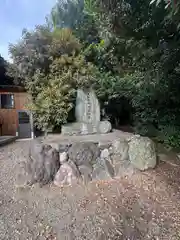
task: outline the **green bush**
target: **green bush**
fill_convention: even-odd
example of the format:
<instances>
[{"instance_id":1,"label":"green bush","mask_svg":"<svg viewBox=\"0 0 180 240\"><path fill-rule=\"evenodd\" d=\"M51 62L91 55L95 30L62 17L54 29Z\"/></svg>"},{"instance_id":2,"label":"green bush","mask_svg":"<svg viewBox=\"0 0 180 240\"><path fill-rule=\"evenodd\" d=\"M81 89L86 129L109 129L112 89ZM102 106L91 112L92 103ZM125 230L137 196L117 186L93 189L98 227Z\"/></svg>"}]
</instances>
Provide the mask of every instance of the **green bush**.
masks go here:
<instances>
[{"instance_id":1,"label":"green bush","mask_svg":"<svg viewBox=\"0 0 180 240\"><path fill-rule=\"evenodd\" d=\"M160 126L159 128L159 132L157 138L156 136L157 141L164 143L167 146L169 146L173 148L178 149L180 148L180 127L178 126L172 126L174 125L170 126L166 125L167 126Z\"/></svg>"}]
</instances>

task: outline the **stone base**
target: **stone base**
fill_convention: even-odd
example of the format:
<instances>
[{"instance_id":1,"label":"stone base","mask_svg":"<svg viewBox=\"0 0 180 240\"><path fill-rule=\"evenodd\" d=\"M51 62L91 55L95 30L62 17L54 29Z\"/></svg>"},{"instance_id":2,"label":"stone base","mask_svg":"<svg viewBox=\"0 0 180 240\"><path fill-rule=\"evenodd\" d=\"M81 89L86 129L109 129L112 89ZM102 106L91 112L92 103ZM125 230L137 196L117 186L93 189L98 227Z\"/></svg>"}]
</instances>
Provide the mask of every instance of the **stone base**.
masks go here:
<instances>
[{"instance_id":1,"label":"stone base","mask_svg":"<svg viewBox=\"0 0 180 240\"><path fill-rule=\"evenodd\" d=\"M112 128L111 123L107 121L101 121L95 125L90 123L83 123L79 122L63 125L61 130L61 134L64 135L70 136L75 135L83 135L94 134L98 133L103 134L111 132Z\"/></svg>"},{"instance_id":2,"label":"stone base","mask_svg":"<svg viewBox=\"0 0 180 240\"><path fill-rule=\"evenodd\" d=\"M45 139L43 143L50 145L59 152L61 165L67 162L68 166L64 165L63 169L57 175L55 184L60 185L65 182L71 184L79 180L82 182L86 183L90 181L105 180L125 176L131 176L139 170L145 170L154 167L154 157L156 154L155 149L151 147L151 144L148 144L147 138L141 137L128 133L124 133L118 130L112 132L107 134L100 134L72 136L58 136L54 135ZM80 172L80 180L77 176L75 168ZM75 167L72 166L71 161L75 164ZM64 175L65 169L68 173Z\"/></svg>"}]
</instances>

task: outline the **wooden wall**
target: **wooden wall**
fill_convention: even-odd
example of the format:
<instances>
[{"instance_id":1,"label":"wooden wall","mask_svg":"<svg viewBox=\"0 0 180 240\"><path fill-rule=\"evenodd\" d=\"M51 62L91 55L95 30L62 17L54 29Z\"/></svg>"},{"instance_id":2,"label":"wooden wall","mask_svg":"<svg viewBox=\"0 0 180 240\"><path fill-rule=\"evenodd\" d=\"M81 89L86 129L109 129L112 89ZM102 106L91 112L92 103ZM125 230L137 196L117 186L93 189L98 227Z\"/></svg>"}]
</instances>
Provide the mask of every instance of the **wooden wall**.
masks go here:
<instances>
[{"instance_id":1,"label":"wooden wall","mask_svg":"<svg viewBox=\"0 0 180 240\"><path fill-rule=\"evenodd\" d=\"M0 90L0 94L14 94L14 100L15 108L13 109L1 109L0 107L0 117L2 117L3 121L2 131L2 135L11 135L16 136L16 132L18 127L18 115L17 110L27 110L27 104L29 103L30 99L29 95L25 92L17 92L11 91Z\"/></svg>"}]
</instances>

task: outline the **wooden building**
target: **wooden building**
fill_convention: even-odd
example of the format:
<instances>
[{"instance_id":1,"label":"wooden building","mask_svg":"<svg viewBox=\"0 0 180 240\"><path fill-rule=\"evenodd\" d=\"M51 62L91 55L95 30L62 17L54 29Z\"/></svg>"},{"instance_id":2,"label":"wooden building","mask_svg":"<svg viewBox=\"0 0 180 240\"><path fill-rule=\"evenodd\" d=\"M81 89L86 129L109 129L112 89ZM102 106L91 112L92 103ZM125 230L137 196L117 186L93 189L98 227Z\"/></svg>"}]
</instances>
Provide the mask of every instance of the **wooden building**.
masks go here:
<instances>
[{"instance_id":1,"label":"wooden building","mask_svg":"<svg viewBox=\"0 0 180 240\"><path fill-rule=\"evenodd\" d=\"M27 109L27 105L30 101L30 97L26 91L22 87L11 85L0 85L0 135L7 135L16 136L20 138L33 138L33 126L32 115Z\"/></svg>"}]
</instances>

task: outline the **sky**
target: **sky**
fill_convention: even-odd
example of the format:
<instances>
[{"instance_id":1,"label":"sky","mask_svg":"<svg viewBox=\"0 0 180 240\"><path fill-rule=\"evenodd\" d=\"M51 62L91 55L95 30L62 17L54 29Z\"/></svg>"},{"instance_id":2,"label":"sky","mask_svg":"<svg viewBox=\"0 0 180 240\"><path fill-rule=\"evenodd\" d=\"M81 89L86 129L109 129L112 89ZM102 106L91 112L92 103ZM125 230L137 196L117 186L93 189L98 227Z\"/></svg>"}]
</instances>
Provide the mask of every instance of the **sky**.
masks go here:
<instances>
[{"instance_id":1,"label":"sky","mask_svg":"<svg viewBox=\"0 0 180 240\"><path fill-rule=\"evenodd\" d=\"M21 35L23 28L32 29L33 29L35 25L37 25L45 23L45 16L50 13L51 8L53 7L56 2L56 0L0 0L0 55L4 57L6 60L11 61L9 56L8 53L8 47L9 43L16 43L21 37Z\"/></svg>"}]
</instances>

